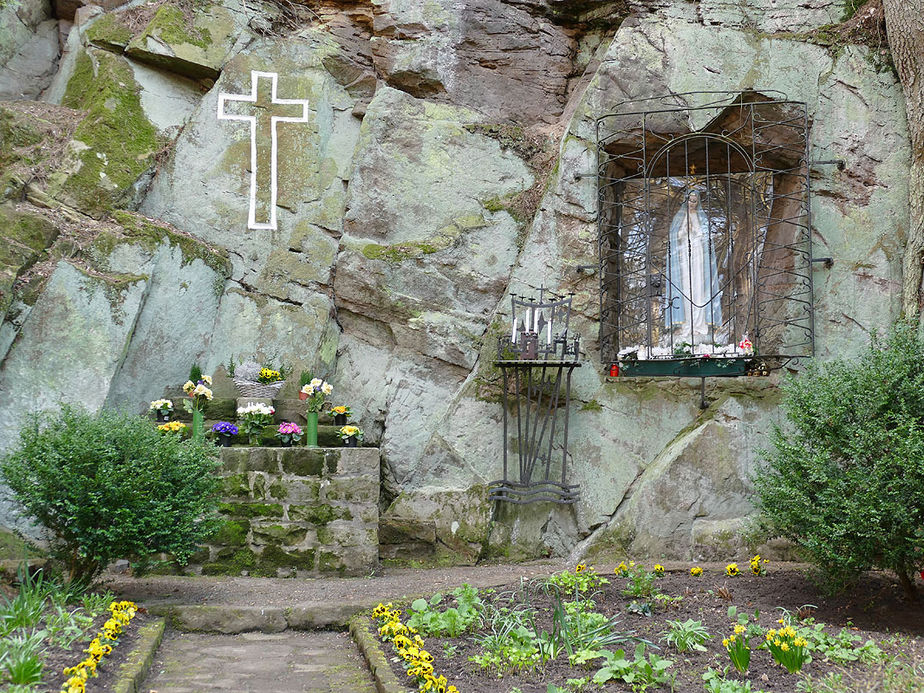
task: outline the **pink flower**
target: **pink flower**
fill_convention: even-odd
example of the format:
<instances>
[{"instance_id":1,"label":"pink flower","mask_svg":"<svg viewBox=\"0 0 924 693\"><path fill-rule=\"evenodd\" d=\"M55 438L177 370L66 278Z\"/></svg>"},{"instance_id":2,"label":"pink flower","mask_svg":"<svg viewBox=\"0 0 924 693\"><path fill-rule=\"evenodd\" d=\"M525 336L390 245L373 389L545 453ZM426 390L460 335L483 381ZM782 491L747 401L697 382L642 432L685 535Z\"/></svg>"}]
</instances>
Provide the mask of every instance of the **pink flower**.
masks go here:
<instances>
[{"instance_id":1,"label":"pink flower","mask_svg":"<svg viewBox=\"0 0 924 693\"><path fill-rule=\"evenodd\" d=\"M279 425L278 432L284 435L292 435L294 434L299 435L303 432L298 425L292 422L284 422Z\"/></svg>"}]
</instances>

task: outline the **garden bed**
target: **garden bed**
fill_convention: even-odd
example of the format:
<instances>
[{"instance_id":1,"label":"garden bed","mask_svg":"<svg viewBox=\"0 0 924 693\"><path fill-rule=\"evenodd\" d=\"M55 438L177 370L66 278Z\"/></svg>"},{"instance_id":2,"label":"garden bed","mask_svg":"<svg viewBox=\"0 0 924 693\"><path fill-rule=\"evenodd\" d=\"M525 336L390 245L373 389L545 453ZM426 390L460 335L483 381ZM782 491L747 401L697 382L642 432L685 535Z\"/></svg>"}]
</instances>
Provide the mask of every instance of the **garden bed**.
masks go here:
<instances>
[{"instance_id":1,"label":"garden bed","mask_svg":"<svg viewBox=\"0 0 924 693\"><path fill-rule=\"evenodd\" d=\"M649 663L670 659L662 682L644 685L644 678L635 678L635 687L617 677L600 686L593 679L608 660L602 656L571 664L565 646L547 661L530 646L526 632L553 634L556 590L540 579L477 593L481 602L473 626L459 637L428 635L427 624L420 628L428 652L432 654L434 675L441 675L461 692L496 693L531 693L562 690L593 691L671 690L680 691L704 691L703 674L711 670L729 682L708 690L732 693L739 691L909 691L924 691L924 605L907 601L894 578L878 573L865 574L854 588L838 597L826 598L801 569L769 566L766 574L729 577L715 567L694 578L687 568L666 572L662 577L631 580L600 571L609 582L581 592L581 600L591 596L595 605L584 609L618 619L613 630L640 637L661 649L646 645L644 656ZM768 649L759 649L769 628L781 629L780 618L787 619L807 641L812 659L793 675L774 661ZM751 661L746 674L735 671L724 643L740 617L761 632L751 639ZM691 649L681 653L663 640L670 627L669 621L683 622L698 621L710 636L701 650ZM425 614L444 614L449 606L465 612L449 594L411 623L426 621L445 627L444 617ZM416 686L390 641L382 644L398 679L411 689ZM595 650L624 651L627 661L634 661L637 643L630 641L589 648ZM524 629L519 640L504 628L518 611ZM499 634L507 649L486 646L485 635ZM406 625L415 611L403 605L401 619ZM630 582L637 587L635 595L623 594ZM645 581L651 581L652 594L645 595ZM571 570L563 584L574 583ZM479 657L488 665L483 667L472 659ZM573 612L567 623L577 623Z\"/></svg>"},{"instance_id":2,"label":"garden bed","mask_svg":"<svg viewBox=\"0 0 924 693\"><path fill-rule=\"evenodd\" d=\"M98 658L97 676L88 678L86 688L92 691L112 690L123 664L131 653L142 628L151 618L142 609L126 617L129 623L123 623L116 640L107 639L104 634L114 618L110 605L117 601L111 593L100 594L72 592L58 582L45 580L40 572L17 588L4 585L3 599L0 603L0 684L0 690L10 690L19 693L56 693L64 688L68 677L63 671L89 659L87 652L92 640L99 637L101 645L111 645L111 651Z\"/></svg>"}]
</instances>

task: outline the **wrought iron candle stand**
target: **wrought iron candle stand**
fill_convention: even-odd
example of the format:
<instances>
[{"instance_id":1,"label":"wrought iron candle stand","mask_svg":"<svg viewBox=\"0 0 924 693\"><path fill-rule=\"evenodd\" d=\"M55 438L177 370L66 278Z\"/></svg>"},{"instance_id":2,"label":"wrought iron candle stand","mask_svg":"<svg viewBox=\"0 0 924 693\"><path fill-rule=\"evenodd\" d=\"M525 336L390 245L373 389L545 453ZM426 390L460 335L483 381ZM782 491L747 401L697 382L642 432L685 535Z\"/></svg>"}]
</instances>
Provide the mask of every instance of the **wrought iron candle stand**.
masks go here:
<instances>
[{"instance_id":1,"label":"wrought iron candle stand","mask_svg":"<svg viewBox=\"0 0 924 693\"><path fill-rule=\"evenodd\" d=\"M491 484L490 499L518 504L546 501L563 504L572 504L579 498L578 485L567 483L569 407L572 371L580 364L580 337L568 335L573 294L562 298L540 287L539 300L512 295L511 334L498 339L498 358L494 363L501 370L503 382L503 478ZM508 433L514 416L517 434L516 465L517 476L513 478L508 452ZM562 427L561 466L559 476L553 465L553 446L559 422ZM510 397L511 380L513 384L513 404Z\"/></svg>"}]
</instances>

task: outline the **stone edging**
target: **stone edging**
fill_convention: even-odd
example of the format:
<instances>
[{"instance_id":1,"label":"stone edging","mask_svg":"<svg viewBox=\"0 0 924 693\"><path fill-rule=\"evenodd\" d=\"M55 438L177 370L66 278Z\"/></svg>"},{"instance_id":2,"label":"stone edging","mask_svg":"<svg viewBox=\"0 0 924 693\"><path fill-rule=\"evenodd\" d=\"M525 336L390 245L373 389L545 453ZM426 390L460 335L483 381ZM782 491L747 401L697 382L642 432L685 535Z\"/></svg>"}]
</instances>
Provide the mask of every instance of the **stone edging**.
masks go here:
<instances>
[{"instance_id":1,"label":"stone edging","mask_svg":"<svg viewBox=\"0 0 924 693\"><path fill-rule=\"evenodd\" d=\"M370 630L371 621L368 616L359 614L350 619L349 628L354 641L366 662L374 680L378 693L408 693L409 689L402 686L393 672L381 647L379 642Z\"/></svg>"},{"instance_id":2,"label":"stone edging","mask_svg":"<svg viewBox=\"0 0 924 693\"><path fill-rule=\"evenodd\" d=\"M139 629L139 638L135 646L128 655L127 661L122 664L117 675L117 679L112 688L113 693L141 693L143 683L151 667L156 652L161 643L165 629L165 619L159 617L154 622L147 624Z\"/></svg>"}]
</instances>

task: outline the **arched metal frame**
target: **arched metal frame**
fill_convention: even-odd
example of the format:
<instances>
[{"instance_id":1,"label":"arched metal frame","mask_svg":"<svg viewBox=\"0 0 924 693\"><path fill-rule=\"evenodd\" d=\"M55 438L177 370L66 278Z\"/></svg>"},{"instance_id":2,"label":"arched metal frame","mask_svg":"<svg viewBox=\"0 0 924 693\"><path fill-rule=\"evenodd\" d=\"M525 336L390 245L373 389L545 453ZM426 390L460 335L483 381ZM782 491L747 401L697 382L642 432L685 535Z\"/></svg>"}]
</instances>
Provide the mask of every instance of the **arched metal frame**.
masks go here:
<instances>
[{"instance_id":1,"label":"arched metal frame","mask_svg":"<svg viewBox=\"0 0 924 693\"><path fill-rule=\"evenodd\" d=\"M603 364L619 364L620 375L737 375L769 369L814 353L808 121L805 104L773 92L696 92L621 103L617 111L597 119L598 167L598 218L601 302L600 343ZM670 220L693 189L700 193L706 226L707 257L715 264L718 287L703 306L680 289L671 260ZM689 309L685 317L705 308L722 316L721 324L711 324L708 340L684 323L674 323L672 305L678 297Z\"/></svg>"}]
</instances>

